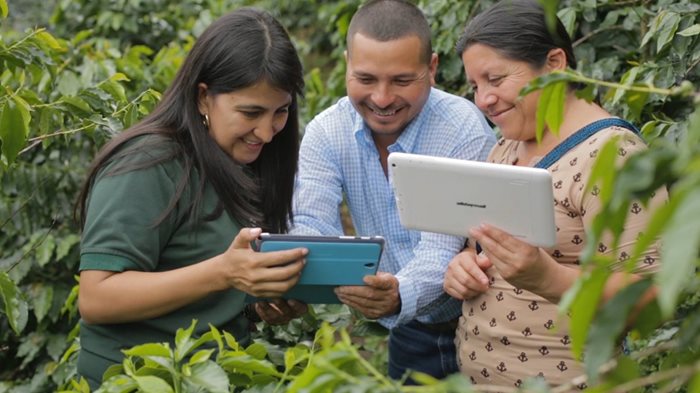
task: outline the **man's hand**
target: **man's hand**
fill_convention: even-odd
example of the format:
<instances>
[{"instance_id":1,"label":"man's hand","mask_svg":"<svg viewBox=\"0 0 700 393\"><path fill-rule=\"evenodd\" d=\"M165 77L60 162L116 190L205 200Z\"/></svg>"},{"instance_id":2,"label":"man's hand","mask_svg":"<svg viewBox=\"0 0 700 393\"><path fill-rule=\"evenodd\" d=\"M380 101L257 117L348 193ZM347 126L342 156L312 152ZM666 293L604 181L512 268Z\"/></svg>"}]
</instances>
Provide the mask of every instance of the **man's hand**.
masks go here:
<instances>
[{"instance_id":1,"label":"man's hand","mask_svg":"<svg viewBox=\"0 0 700 393\"><path fill-rule=\"evenodd\" d=\"M342 286L335 289L335 293L343 303L355 309L361 313L367 318L374 319L398 313L400 309L399 282L392 274L384 272L380 272L375 276L365 276L364 281L367 286Z\"/></svg>"},{"instance_id":2,"label":"man's hand","mask_svg":"<svg viewBox=\"0 0 700 393\"><path fill-rule=\"evenodd\" d=\"M299 317L309 311L306 304L296 300L275 299L266 303L265 301L255 303L255 311L264 322L273 325L285 324L292 319Z\"/></svg>"}]
</instances>

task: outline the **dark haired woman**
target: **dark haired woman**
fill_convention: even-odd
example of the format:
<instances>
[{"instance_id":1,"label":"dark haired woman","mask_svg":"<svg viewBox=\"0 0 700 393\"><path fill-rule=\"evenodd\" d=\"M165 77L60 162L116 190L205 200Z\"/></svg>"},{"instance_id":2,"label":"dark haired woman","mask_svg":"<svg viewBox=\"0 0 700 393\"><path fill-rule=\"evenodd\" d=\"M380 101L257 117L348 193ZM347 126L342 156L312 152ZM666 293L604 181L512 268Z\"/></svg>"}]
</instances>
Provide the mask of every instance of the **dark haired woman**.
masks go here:
<instances>
[{"instance_id":1,"label":"dark haired woman","mask_svg":"<svg viewBox=\"0 0 700 393\"><path fill-rule=\"evenodd\" d=\"M262 231L285 232L291 217L291 201L298 151L297 97L303 90L303 71L298 55L283 27L266 12L243 8L218 19L201 34L158 106L149 116L108 143L95 159L78 203L78 211L83 229L81 246L79 306L81 317L81 350L78 363L78 374L87 378L93 388L99 385L106 368L123 360L122 349L146 342L172 342L176 329L189 326L193 318L198 320L197 333L207 331L210 324L231 333L244 345L249 339L249 323L259 317L271 323L283 323L306 312L306 306L297 302L256 303L252 308L244 306L246 294L275 298L297 283L306 249L264 253L253 252L249 244Z\"/></svg>"},{"instance_id":2,"label":"dark haired woman","mask_svg":"<svg viewBox=\"0 0 700 393\"><path fill-rule=\"evenodd\" d=\"M560 21L552 34L547 28L543 9L536 0L503 0L476 17L467 25L458 45L467 78L475 93L475 103L501 131L503 137L490 153L488 161L511 165L545 167L552 173L557 234L556 245L549 249L534 247L492 226L484 225L470 232L471 237L484 251L478 255L468 250L454 258L446 272L444 290L454 297L464 300L461 319L456 334L460 369L476 383L516 387L529 377L543 377L550 385L562 385L583 374L582 365L572 357L567 317L558 318L557 303L582 272L577 265L594 218L602 209L597 189L585 189L596 155L609 140L617 139L619 162L646 147L632 125L611 115L599 105L578 98L571 88L565 98L564 119L558 134L546 130L540 143L535 138L538 92L519 97L520 90L538 76L576 66L570 39ZM615 246L608 235L597 247L602 254L615 259L610 266L611 274L603 292L603 301L610 299L618 290L658 267L658 248L655 244L647 250L629 273L624 269L638 236L646 227L650 210L634 203L619 243ZM661 188L651 202L652 207L667 199L667 192ZM650 301L654 295L653 288L640 299L640 305ZM573 384L582 390L586 384L579 382Z\"/></svg>"}]
</instances>

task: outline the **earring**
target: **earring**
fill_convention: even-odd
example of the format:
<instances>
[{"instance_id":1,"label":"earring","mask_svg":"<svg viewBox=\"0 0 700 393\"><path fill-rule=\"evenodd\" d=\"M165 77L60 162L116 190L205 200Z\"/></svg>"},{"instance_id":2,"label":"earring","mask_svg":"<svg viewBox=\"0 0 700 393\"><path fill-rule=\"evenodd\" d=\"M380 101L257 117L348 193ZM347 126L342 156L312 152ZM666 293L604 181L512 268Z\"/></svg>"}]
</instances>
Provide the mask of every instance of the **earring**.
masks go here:
<instances>
[{"instance_id":1,"label":"earring","mask_svg":"<svg viewBox=\"0 0 700 393\"><path fill-rule=\"evenodd\" d=\"M207 114L203 114L203 117L202 122L204 126L208 129L209 129L210 121L209 123L209 118Z\"/></svg>"}]
</instances>

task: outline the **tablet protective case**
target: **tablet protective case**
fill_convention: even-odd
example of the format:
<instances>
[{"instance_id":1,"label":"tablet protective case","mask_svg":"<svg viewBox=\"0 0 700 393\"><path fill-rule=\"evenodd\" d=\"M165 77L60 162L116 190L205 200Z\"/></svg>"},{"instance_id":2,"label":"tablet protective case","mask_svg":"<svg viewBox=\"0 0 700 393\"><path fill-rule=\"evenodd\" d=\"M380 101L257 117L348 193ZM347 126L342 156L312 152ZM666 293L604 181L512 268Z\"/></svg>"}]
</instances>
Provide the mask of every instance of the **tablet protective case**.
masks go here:
<instances>
[{"instance_id":1,"label":"tablet protective case","mask_svg":"<svg viewBox=\"0 0 700 393\"><path fill-rule=\"evenodd\" d=\"M384 245L384 238L377 236L372 237L332 236L309 236L273 235L263 234L258 241L257 247L260 252L285 250L295 248L304 247L310 250L306 257L306 264L302 272L299 282L282 297L286 299L296 299L309 304L328 304L341 303L334 292L334 287L342 285L365 285L363 281L364 275L376 275Z\"/></svg>"},{"instance_id":2,"label":"tablet protective case","mask_svg":"<svg viewBox=\"0 0 700 393\"><path fill-rule=\"evenodd\" d=\"M495 226L530 244L549 248L555 244L556 228L554 221L554 202L551 175L546 169L525 167L405 153L391 153L388 159L390 176L401 223L407 228L469 237L468 230L485 222Z\"/></svg>"}]
</instances>

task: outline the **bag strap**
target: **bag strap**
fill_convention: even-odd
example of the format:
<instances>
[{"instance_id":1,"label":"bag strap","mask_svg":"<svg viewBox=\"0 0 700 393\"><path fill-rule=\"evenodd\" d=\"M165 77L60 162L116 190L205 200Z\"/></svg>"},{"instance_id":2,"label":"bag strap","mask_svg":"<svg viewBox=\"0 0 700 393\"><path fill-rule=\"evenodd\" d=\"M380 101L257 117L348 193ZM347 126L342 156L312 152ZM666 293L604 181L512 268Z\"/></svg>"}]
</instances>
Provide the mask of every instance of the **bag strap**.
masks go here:
<instances>
[{"instance_id":1,"label":"bag strap","mask_svg":"<svg viewBox=\"0 0 700 393\"><path fill-rule=\"evenodd\" d=\"M639 130L632 124L620 118L606 118L594 122L587 125L568 137L542 158L535 166L537 168L542 168L546 169L559 160L567 152L600 130L614 126L625 128L633 132L638 135L640 134Z\"/></svg>"}]
</instances>

